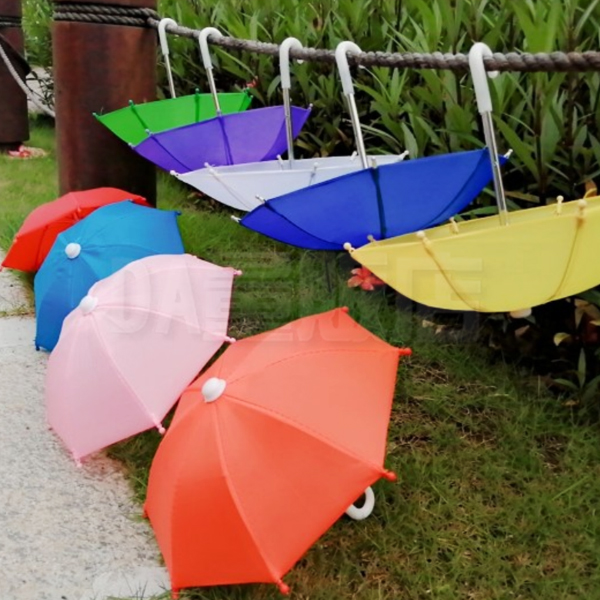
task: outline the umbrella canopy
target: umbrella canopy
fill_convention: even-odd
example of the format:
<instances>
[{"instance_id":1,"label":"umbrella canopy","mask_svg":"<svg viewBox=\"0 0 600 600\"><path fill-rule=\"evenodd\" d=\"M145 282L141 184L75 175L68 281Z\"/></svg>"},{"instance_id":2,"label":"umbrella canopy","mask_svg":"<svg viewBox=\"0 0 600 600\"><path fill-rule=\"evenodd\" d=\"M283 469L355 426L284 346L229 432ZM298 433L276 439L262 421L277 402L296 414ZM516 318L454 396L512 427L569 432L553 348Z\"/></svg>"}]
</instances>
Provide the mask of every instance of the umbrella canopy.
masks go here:
<instances>
[{"instance_id":1,"label":"umbrella canopy","mask_svg":"<svg viewBox=\"0 0 600 600\"><path fill-rule=\"evenodd\" d=\"M219 111L224 115L245 110L250 106L251 98L248 92L218 93L211 88L211 93L200 93L198 89L194 94L176 98L169 56L170 54L166 34L166 25L178 25L172 18L165 18L159 22L159 40L167 72L171 94L171 99L149 102L137 105L131 100L129 106L104 114L93 113L99 121L125 142L132 145L138 144L147 138L150 133L162 132L206 120L215 117Z\"/></svg>"},{"instance_id":2,"label":"umbrella canopy","mask_svg":"<svg viewBox=\"0 0 600 600\"><path fill-rule=\"evenodd\" d=\"M226 340L232 285L236 270L217 266L188 255L157 255L137 260L92 286L77 308L65 320L60 339L48 362L45 393L48 423L61 438L76 460L149 428L156 427L163 432L161 421L179 398L185 388Z\"/></svg>"},{"instance_id":3,"label":"umbrella canopy","mask_svg":"<svg viewBox=\"0 0 600 600\"><path fill-rule=\"evenodd\" d=\"M197 89L194 94L136 105L132 100L127 106L105 114L94 114L97 120L125 142L131 145L136 145L148 138L151 133L163 132L206 120L216 117L216 111L211 94L201 93ZM248 92L219 93L220 103L224 114L234 113L246 110L250 106L252 98Z\"/></svg>"},{"instance_id":4,"label":"umbrella canopy","mask_svg":"<svg viewBox=\"0 0 600 600\"><path fill-rule=\"evenodd\" d=\"M509 213L510 226L499 226L497 217L486 217L370 244L350 252L354 258L403 295L423 304L437 308L486 312L515 312L575 294L600 284L600 263L584 258L600 254L600 197L518 211Z\"/></svg>"},{"instance_id":5,"label":"umbrella canopy","mask_svg":"<svg viewBox=\"0 0 600 600\"><path fill-rule=\"evenodd\" d=\"M215 199L235 209L249 211L261 205L265 199L272 198L359 170L363 167L356 155L349 157L331 157L312 159L294 160L293 133L294 128L290 108L290 99L289 94L291 86L289 59L290 49L302 49L302 45L296 38L287 38L280 46L280 63L281 83L284 100L287 137L287 160L267 161L220 167L210 167L184 173L171 173L177 177ZM368 157L369 163L379 165L400 161L405 155ZM344 62L338 67L343 69L348 66Z\"/></svg>"},{"instance_id":6,"label":"umbrella canopy","mask_svg":"<svg viewBox=\"0 0 600 600\"><path fill-rule=\"evenodd\" d=\"M600 283L600 270L595 263L582 257L594 256L600 248L597 229L600 224L600 198L594 197L563 204L561 197L558 204L508 213L499 165L494 166L494 179L499 215L441 227L394 239L369 244L352 252L352 256L401 293L424 304L439 308L488 312L524 312L532 307L586 290ZM496 144L491 115L492 106L483 57L492 55L491 49L478 42L470 51L469 60L487 143L491 153Z\"/></svg>"},{"instance_id":7,"label":"umbrella canopy","mask_svg":"<svg viewBox=\"0 0 600 600\"><path fill-rule=\"evenodd\" d=\"M342 308L321 314L304 318L277 329L235 343L184 392L171 425L156 454L150 472L146 510L169 571L174 592L185 587L255 582L275 582L284 593L289 590L280 579L366 488L383 476L394 481L396 476L383 468L387 433L399 355L411 352L390 346L353 321Z\"/></svg>"},{"instance_id":8,"label":"umbrella canopy","mask_svg":"<svg viewBox=\"0 0 600 600\"><path fill-rule=\"evenodd\" d=\"M228 165L274 159L286 150L285 111L283 106L273 106L234 114L224 115L198 123L161 133L151 134L146 140L133 147L135 151L164 170L182 173L202 168L208 165L215 166ZM310 113L310 109L292 107L292 114L294 125L293 136L298 135Z\"/></svg>"},{"instance_id":9,"label":"umbrella canopy","mask_svg":"<svg viewBox=\"0 0 600 600\"><path fill-rule=\"evenodd\" d=\"M492 172L487 149L409 160L365 169L272 199L243 217L240 222L244 226L276 240L299 247L317 250L341 250L346 242L359 246L365 244L372 235L375 239L384 239L438 224L459 212L473 200L492 179Z\"/></svg>"},{"instance_id":10,"label":"umbrella canopy","mask_svg":"<svg viewBox=\"0 0 600 600\"><path fill-rule=\"evenodd\" d=\"M15 236L14 240L3 261L1 266L26 271L38 271L59 233L70 227L100 207L129 199L139 205L150 206L143 197L119 189L107 187L69 193L51 202L39 206L30 213Z\"/></svg>"},{"instance_id":11,"label":"umbrella canopy","mask_svg":"<svg viewBox=\"0 0 600 600\"><path fill-rule=\"evenodd\" d=\"M183 254L184 250L177 224L178 213L139 206L128 201L100 208L83 220L57 236L56 241L34 280L34 287L37 324L35 346L52 350L58 341L64 318L77 306L93 284L117 271L134 260L157 254Z\"/></svg>"},{"instance_id":12,"label":"umbrella canopy","mask_svg":"<svg viewBox=\"0 0 600 600\"><path fill-rule=\"evenodd\" d=\"M487 149L429 157L380 166L371 166L367 158L354 97L354 91L347 60L347 52L360 53L360 48L351 42L341 42L336 49L338 68L349 107L362 166L361 170L271 199L252 211L241 220L242 225L279 241L304 248L320 250L341 250L345 242L361 246L372 236L378 240L435 225L456 214L472 201L492 179L492 169Z\"/></svg>"}]
</instances>

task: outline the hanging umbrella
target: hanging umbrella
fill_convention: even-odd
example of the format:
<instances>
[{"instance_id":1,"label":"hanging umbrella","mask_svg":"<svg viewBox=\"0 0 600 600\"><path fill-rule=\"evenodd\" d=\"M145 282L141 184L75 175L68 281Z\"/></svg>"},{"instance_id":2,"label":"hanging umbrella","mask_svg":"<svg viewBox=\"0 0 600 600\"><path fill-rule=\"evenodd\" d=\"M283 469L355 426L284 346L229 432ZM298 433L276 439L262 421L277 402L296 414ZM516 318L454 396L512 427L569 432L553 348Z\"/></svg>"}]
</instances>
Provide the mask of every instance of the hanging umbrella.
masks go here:
<instances>
[{"instance_id":1,"label":"hanging umbrella","mask_svg":"<svg viewBox=\"0 0 600 600\"><path fill-rule=\"evenodd\" d=\"M411 350L393 348L360 326L346 314L347 309L339 309L304 318L277 329L236 342L184 392L171 425L159 447L151 467L145 511L153 527L170 575L175 598L180 588L254 582L275 582L285 594L290 591L281 578L366 488L382 477L395 481L395 475L384 469L385 447L399 356Z\"/></svg>"},{"instance_id":2,"label":"hanging umbrella","mask_svg":"<svg viewBox=\"0 0 600 600\"><path fill-rule=\"evenodd\" d=\"M361 162L355 153L351 156L296 160L294 156L293 137L293 124L291 116L290 93L291 83L289 61L289 53L292 48L301 49L302 45L296 38L288 38L281 44L279 53L282 92L284 101L286 125L287 157L285 161L279 156L277 160L218 167L208 165L204 168L185 173L171 173L181 180L222 203L239 210L249 211L261 205L265 199L272 198L362 169ZM397 162L404 158L405 154L399 155L380 155L376 157L368 157L369 163L380 165Z\"/></svg>"},{"instance_id":3,"label":"hanging umbrella","mask_svg":"<svg viewBox=\"0 0 600 600\"><path fill-rule=\"evenodd\" d=\"M51 248L58 234L84 218L99 207L129 199L140 205L149 206L146 200L140 196L115 188L96 188L84 191L71 192L53 201L39 206L30 213L15 236L13 242L2 263L2 267L10 268L25 271L37 271L40 267Z\"/></svg>"},{"instance_id":4,"label":"hanging umbrella","mask_svg":"<svg viewBox=\"0 0 600 600\"><path fill-rule=\"evenodd\" d=\"M177 213L144 207L128 202L122 202L98 209L85 219L58 235L52 248L34 280L35 305L37 322L35 345L51 351L58 341L64 319L80 302L94 283L110 275L134 260L157 254L183 254L184 250L177 224Z\"/></svg>"},{"instance_id":5,"label":"hanging umbrella","mask_svg":"<svg viewBox=\"0 0 600 600\"><path fill-rule=\"evenodd\" d=\"M211 94L201 93L197 89L194 94L176 97L169 55L169 50L165 28L169 24L178 25L172 18L165 18L160 21L158 29L159 39L167 73L171 98L139 104L130 101L128 106L103 114L93 113L97 120L128 144L135 145L146 139L150 133L163 132L216 117L218 105L223 115L247 110L251 102L251 97L247 91L218 94L211 86ZM211 73L208 81L212 83ZM211 64L207 70L211 69Z\"/></svg>"},{"instance_id":6,"label":"hanging umbrella","mask_svg":"<svg viewBox=\"0 0 600 600\"><path fill-rule=\"evenodd\" d=\"M134 150L163 169L183 173L202 168L206 165L214 166L229 165L274 159L286 150L286 123L284 106L274 106L226 115L217 113L215 118L162 133L150 134L148 138L135 146ZM293 129L291 134L294 138L298 135L310 113L310 109L291 107L291 117L293 121ZM221 36L220 32L213 28L205 28L200 32L199 39L202 55L206 65L209 61L208 36ZM211 89L215 89L211 69L207 69Z\"/></svg>"},{"instance_id":7,"label":"hanging umbrella","mask_svg":"<svg viewBox=\"0 0 600 600\"><path fill-rule=\"evenodd\" d=\"M589 289L600 283L600 266L592 259L600 249L600 197L595 197L564 203L560 197L557 204L508 213L499 165L494 161L494 179L499 215L457 223L367 245L351 252L353 257L402 294L422 304L445 309L521 313L535 306ZM482 57L493 55L488 47L478 42L470 51L469 60L477 98L478 108L483 121L487 145L492 156L496 155L496 144L491 114L492 106Z\"/></svg>"},{"instance_id":8,"label":"hanging umbrella","mask_svg":"<svg viewBox=\"0 0 600 600\"><path fill-rule=\"evenodd\" d=\"M336 58L345 95L349 104L352 123L362 166L362 170L271 199L249 213L241 221L242 225L279 241L304 248L322 250L340 250L346 242L361 246L372 236L377 240L435 225L459 212L477 196L493 177L487 149L415 159L379 166L370 166L366 154L354 97L354 91L347 60L347 52L360 53L360 48L351 42L343 42L336 48Z\"/></svg>"},{"instance_id":9,"label":"hanging umbrella","mask_svg":"<svg viewBox=\"0 0 600 600\"><path fill-rule=\"evenodd\" d=\"M45 393L48 422L78 462L85 456L154 426L164 433L161 422L186 387L225 341L232 341L226 336L233 279L238 271L217 266L188 255L157 255L137 260L92 286L77 308L65 319L60 339L48 362Z\"/></svg>"}]
</instances>

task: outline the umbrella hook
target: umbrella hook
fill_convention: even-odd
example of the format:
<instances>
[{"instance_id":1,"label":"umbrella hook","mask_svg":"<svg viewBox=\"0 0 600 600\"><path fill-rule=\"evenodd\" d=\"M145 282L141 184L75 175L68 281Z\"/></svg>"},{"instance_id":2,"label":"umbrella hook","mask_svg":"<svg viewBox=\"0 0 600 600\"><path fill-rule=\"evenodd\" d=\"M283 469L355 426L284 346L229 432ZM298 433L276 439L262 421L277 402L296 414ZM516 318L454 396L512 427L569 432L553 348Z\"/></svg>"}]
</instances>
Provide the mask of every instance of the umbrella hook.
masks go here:
<instances>
[{"instance_id":1,"label":"umbrella hook","mask_svg":"<svg viewBox=\"0 0 600 600\"><path fill-rule=\"evenodd\" d=\"M283 99L286 128L286 134L289 166L291 170L294 160L293 137L293 127L291 109L290 90L291 86L290 65L290 50L295 49L299 50L303 48L302 43L297 39L293 37L288 37L282 43L280 47L279 53L280 75ZM299 65L304 61L298 60Z\"/></svg>"},{"instance_id":2,"label":"umbrella hook","mask_svg":"<svg viewBox=\"0 0 600 600\"><path fill-rule=\"evenodd\" d=\"M484 57L493 57L492 51L486 44L479 42L474 44L469 53L469 64L475 90L477 106L482 119L485 142L487 146L491 164L497 205L501 224L508 225L508 211L502 178L492 117L492 102L487 77L494 78L498 75L497 71L486 72L484 64Z\"/></svg>"},{"instance_id":3,"label":"umbrella hook","mask_svg":"<svg viewBox=\"0 0 600 600\"><path fill-rule=\"evenodd\" d=\"M348 107L356 141L356 148L360 157L364 169L369 168L364 142L354 95L354 88L350 72L347 55L349 53L358 54L362 53L360 47L353 42L349 41L344 41L337 45L335 52L335 56L344 94L347 100Z\"/></svg>"},{"instance_id":4,"label":"umbrella hook","mask_svg":"<svg viewBox=\"0 0 600 600\"><path fill-rule=\"evenodd\" d=\"M212 35L218 38L223 37L222 33L217 29L213 27L205 27L200 32L198 38L203 65L206 71L210 90L213 100L217 116L221 116L222 113L213 74L213 67L209 49L208 46L208 37Z\"/></svg>"},{"instance_id":5,"label":"umbrella hook","mask_svg":"<svg viewBox=\"0 0 600 600\"><path fill-rule=\"evenodd\" d=\"M372 488L369 486L365 491L365 500L362 507L358 507L353 504L345 511L347 516L354 520L360 521L365 519L372 514L375 504L375 496Z\"/></svg>"},{"instance_id":6,"label":"umbrella hook","mask_svg":"<svg viewBox=\"0 0 600 600\"><path fill-rule=\"evenodd\" d=\"M170 91L172 99L176 97L174 86L173 76L169 56L169 49L166 34L166 28L168 24L177 27L177 22L171 18L164 18L160 20L158 27L158 34L162 53L165 63Z\"/></svg>"}]
</instances>

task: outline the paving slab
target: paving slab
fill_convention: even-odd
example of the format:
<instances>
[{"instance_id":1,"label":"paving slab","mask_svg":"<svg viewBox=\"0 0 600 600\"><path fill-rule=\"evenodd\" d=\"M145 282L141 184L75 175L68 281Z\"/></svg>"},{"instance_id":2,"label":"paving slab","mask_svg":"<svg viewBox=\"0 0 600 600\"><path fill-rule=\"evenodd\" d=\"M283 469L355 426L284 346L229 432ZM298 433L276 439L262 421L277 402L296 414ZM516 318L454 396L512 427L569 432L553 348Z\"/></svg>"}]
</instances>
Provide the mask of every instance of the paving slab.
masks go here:
<instances>
[{"instance_id":1,"label":"paving slab","mask_svg":"<svg viewBox=\"0 0 600 600\"><path fill-rule=\"evenodd\" d=\"M141 517L141 508L134 500L120 464L102 455L95 456L79 469L46 424L43 397L45 370L48 354L34 350L35 322L33 316L3 316L0 323L0 600L108 600L121 594L138 599L154 597L168 587L168 578L160 563L159 553L150 526ZM0 297L4 306L22 307L27 298L15 277L4 272L0 276Z\"/></svg>"}]
</instances>

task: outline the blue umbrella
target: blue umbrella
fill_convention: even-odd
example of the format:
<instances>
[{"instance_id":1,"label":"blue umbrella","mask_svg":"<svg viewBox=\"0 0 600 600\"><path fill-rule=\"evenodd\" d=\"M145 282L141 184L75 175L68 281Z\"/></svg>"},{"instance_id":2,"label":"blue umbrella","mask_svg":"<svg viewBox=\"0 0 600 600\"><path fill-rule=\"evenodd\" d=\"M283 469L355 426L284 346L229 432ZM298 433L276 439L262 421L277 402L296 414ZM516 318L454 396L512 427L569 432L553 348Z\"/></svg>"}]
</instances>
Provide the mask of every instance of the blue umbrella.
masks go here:
<instances>
[{"instance_id":1,"label":"blue umbrella","mask_svg":"<svg viewBox=\"0 0 600 600\"><path fill-rule=\"evenodd\" d=\"M303 248L321 250L341 250L346 242L357 247L367 244L371 236L378 240L432 227L457 214L475 198L493 178L489 149L454 153L411 160L380 166L369 166L367 159L354 99L354 91L346 59L346 52L360 52L360 48L351 42L342 42L336 49L337 59L346 61L346 69L340 69L344 92L347 98L363 170L339 177L271 199L247 214L240 222L244 226L274 239ZM499 157L499 162L503 164L507 157Z\"/></svg>"},{"instance_id":2,"label":"blue umbrella","mask_svg":"<svg viewBox=\"0 0 600 600\"><path fill-rule=\"evenodd\" d=\"M36 315L36 348L53 349L58 341L64 319L78 304L95 282L109 276L134 260L157 254L184 254L184 249L177 223L177 212L159 210L141 206L125 201L100 208L78 223L58 235L49 253L34 280Z\"/></svg>"}]
</instances>

